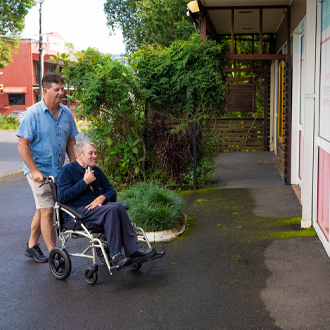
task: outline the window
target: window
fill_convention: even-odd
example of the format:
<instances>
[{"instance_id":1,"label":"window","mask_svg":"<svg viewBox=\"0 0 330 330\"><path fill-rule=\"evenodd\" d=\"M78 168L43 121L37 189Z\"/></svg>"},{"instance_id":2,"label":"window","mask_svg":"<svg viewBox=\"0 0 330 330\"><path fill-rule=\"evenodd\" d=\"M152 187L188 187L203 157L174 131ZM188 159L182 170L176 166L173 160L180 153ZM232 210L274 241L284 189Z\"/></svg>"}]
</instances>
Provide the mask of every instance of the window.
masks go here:
<instances>
[{"instance_id":1,"label":"window","mask_svg":"<svg viewBox=\"0 0 330 330\"><path fill-rule=\"evenodd\" d=\"M55 65L48 65L48 72L55 72Z\"/></svg>"},{"instance_id":2,"label":"window","mask_svg":"<svg viewBox=\"0 0 330 330\"><path fill-rule=\"evenodd\" d=\"M9 100L9 105L25 105L25 94L8 94Z\"/></svg>"}]
</instances>

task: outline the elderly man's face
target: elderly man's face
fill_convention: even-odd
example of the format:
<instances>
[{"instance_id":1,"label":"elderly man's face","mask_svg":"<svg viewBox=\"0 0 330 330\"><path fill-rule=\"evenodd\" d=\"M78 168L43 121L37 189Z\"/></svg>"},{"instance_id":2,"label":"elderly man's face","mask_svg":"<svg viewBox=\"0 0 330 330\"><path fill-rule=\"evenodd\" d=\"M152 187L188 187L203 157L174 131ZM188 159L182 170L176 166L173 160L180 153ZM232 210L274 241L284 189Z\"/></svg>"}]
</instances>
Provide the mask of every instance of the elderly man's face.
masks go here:
<instances>
[{"instance_id":1,"label":"elderly man's face","mask_svg":"<svg viewBox=\"0 0 330 330\"><path fill-rule=\"evenodd\" d=\"M96 165L97 161L97 152L94 146L87 144L84 149L83 153L77 153L77 157L81 166L85 168L88 166L94 167Z\"/></svg>"}]
</instances>

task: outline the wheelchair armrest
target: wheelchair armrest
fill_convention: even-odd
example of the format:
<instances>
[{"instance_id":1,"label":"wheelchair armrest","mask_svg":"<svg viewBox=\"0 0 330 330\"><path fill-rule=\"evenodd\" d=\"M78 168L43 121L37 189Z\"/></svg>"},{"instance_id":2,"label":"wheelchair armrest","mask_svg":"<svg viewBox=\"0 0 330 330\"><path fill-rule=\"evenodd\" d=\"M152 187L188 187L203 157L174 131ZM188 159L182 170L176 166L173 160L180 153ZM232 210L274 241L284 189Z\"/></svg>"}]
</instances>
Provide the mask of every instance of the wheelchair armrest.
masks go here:
<instances>
[{"instance_id":1,"label":"wheelchair armrest","mask_svg":"<svg viewBox=\"0 0 330 330\"><path fill-rule=\"evenodd\" d=\"M60 206L60 210L65 211L63 212L67 211L74 215L76 219L81 221L84 220L85 216L84 214L78 211L72 207L62 204Z\"/></svg>"},{"instance_id":2,"label":"wheelchair armrest","mask_svg":"<svg viewBox=\"0 0 330 330\"><path fill-rule=\"evenodd\" d=\"M127 204L120 200L116 199L116 203L117 202L123 205L123 206L127 211L129 208L129 206Z\"/></svg>"}]
</instances>

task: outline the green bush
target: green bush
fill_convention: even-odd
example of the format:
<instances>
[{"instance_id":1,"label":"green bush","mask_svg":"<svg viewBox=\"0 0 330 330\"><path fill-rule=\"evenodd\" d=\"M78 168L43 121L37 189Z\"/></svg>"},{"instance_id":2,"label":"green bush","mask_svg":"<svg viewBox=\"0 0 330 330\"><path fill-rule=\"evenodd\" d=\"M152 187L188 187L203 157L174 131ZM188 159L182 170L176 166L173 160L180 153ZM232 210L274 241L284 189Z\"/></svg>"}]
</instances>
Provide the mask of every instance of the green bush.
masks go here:
<instances>
[{"instance_id":1,"label":"green bush","mask_svg":"<svg viewBox=\"0 0 330 330\"><path fill-rule=\"evenodd\" d=\"M178 222L182 217L182 213L184 205L183 198L173 191L159 187L160 186L144 183L140 183L135 186L127 190L122 191L119 195L119 199L128 204L129 208L128 213L131 221L146 231L157 231L170 229L176 226Z\"/></svg>"},{"instance_id":2,"label":"green bush","mask_svg":"<svg viewBox=\"0 0 330 330\"><path fill-rule=\"evenodd\" d=\"M0 129L7 130L15 130L17 129L19 125L19 121L16 117L10 116L8 116L4 114L0 114Z\"/></svg>"},{"instance_id":3,"label":"green bush","mask_svg":"<svg viewBox=\"0 0 330 330\"><path fill-rule=\"evenodd\" d=\"M225 82L225 76L223 71L224 65L224 60L222 56L222 47L214 41L207 40L202 44L199 34L193 34L188 41L177 40L168 47L162 47L158 45L145 45L139 50L132 54L130 59L140 80L140 84L145 93L145 97L155 105L165 110L164 112L167 116L180 117L186 116L190 118L197 115L217 115L221 114L223 104L225 88L223 83Z\"/></svg>"},{"instance_id":4,"label":"green bush","mask_svg":"<svg viewBox=\"0 0 330 330\"><path fill-rule=\"evenodd\" d=\"M196 170L197 184L199 187L212 184L213 182L213 178L215 171L215 161L213 156L209 157L205 157L200 160L197 164ZM183 176L184 181L192 186L193 184L193 166L191 166Z\"/></svg>"}]
</instances>

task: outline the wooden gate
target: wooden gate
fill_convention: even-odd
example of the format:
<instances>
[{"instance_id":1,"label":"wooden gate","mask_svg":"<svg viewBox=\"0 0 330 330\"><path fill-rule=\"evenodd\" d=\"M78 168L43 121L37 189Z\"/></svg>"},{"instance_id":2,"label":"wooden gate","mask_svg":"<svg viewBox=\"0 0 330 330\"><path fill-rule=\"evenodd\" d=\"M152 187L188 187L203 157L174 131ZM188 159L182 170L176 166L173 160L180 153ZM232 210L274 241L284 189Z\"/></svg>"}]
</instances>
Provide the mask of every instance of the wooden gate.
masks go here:
<instances>
[{"instance_id":1,"label":"wooden gate","mask_svg":"<svg viewBox=\"0 0 330 330\"><path fill-rule=\"evenodd\" d=\"M253 76L248 78L226 78L225 102L224 113L232 112L250 112L255 113L255 73ZM239 82L237 83L229 83L232 81Z\"/></svg>"},{"instance_id":2,"label":"wooden gate","mask_svg":"<svg viewBox=\"0 0 330 330\"><path fill-rule=\"evenodd\" d=\"M256 75L254 72L251 78L227 78L225 104L225 117L219 118L209 118L207 132L213 132L217 138L216 144L219 151L264 151L268 150L269 140L269 89L269 70L264 69L264 118L255 118L255 87ZM242 113L251 112L254 117L245 117L235 118L226 116L230 112L238 112ZM232 81L240 83L228 83Z\"/></svg>"},{"instance_id":3,"label":"wooden gate","mask_svg":"<svg viewBox=\"0 0 330 330\"><path fill-rule=\"evenodd\" d=\"M214 133L217 138L217 142L215 143L220 151L260 151L264 150L264 118L210 118L208 121L208 127L207 131Z\"/></svg>"}]
</instances>

